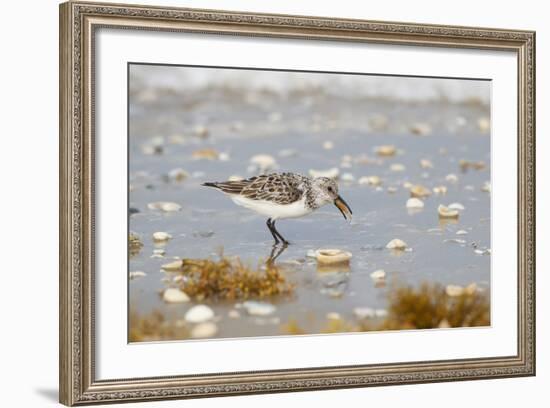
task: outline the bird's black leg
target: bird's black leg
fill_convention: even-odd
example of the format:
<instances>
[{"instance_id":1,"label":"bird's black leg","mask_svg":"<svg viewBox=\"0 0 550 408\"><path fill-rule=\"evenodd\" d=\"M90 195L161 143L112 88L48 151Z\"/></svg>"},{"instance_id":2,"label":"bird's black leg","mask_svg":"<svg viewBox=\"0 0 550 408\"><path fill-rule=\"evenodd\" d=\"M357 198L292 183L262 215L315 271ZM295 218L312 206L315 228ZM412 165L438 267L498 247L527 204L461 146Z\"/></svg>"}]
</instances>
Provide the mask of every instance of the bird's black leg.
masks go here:
<instances>
[{"instance_id":1,"label":"bird's black leg","mask_svg":"<svg viewBox=\"0 0 550 408\"><path fill-rule=\"evenodd\" d=\"M279 240L277 235L274 231L274 226L272 223L272 222L271 218L268 218L267 223L266 221L267 226L275 241L275 245L279 244Z\"/></svg>"},{"instance_id":2,"label":"bird's black leg","mask_svg":"<svg viewBox=\"0 0 550 408\"><path fill-rule=\"evenodd\" d=\"M272 233L274 233L278 236L285 246L289 244L289 243L278 231L275 226L275 220L274 220L270 222L273 230Z\"/></svg>"}]
</instances>

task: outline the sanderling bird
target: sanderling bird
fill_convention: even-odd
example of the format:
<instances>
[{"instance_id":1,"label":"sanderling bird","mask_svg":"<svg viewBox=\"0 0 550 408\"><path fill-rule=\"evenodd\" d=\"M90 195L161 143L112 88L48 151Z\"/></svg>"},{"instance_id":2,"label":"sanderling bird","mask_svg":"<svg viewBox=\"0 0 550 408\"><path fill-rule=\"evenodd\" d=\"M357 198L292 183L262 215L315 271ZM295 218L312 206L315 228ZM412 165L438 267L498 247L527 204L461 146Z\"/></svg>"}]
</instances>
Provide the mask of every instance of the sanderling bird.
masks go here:
<instances>
[{"instance_id":1,"label":"sanderling bird","mask_svg":"<svg viewBox=\"0 0 550 408\"><path fill-rule=\"evenodd\" d=\"M201 185L219 189L230 197L234 203L257 212L268 217L267 226L273 237L276 245L280 242L287 246L288 242L278 231L275 226L276 220L281 219L302 217L329 203L334 203L346 220L352 215L351 209L338 193L338 186L335 180L325 177L313 178L293 173L273 173L236 181L214 182L206 182Z\"/></svg>"}]
</instances>

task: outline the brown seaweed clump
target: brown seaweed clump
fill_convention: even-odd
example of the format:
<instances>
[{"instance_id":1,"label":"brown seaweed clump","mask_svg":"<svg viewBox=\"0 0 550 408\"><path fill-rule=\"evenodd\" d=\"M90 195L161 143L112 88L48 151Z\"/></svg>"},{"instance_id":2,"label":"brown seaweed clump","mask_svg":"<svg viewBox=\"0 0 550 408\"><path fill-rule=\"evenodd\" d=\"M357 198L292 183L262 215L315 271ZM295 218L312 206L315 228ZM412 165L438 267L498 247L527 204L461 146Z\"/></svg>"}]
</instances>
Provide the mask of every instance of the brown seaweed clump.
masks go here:
<instances>
[{"instance_id":1,"label":"brown seaweed clump","mask_svg":"<svg viewBox=\"0 0 550 408\"><path fill-rule=\"evenodd\" d=\"M264 268L253 269L243 263L238 259L230 259L222 255L219 260L201 259L183 259L181 270L183 277L182 289L188 296L197 299L230 300L244 300L254 298L259 299L282 295L291 295L294 290L294 285L288 282L277 266L267 263Z\"/></svg>"},{"instance_id":2,"label":"brown seaweed clump","mask_svg":"<svg viewBox=\"0 0 550 408\"><path fill-rule=\"evenodd\" d=\"M129 249L129 253L130 257L132 257L138 254L141 250L143 246L143 244L140 239L140 238L136 233L130 232L129 235L128 241Z\"/></svg>"},{"instance_id":3,"label":"brown seaweed clump","mask_svg":"<svg viewBox=\"0 0 550 408\"><path fill-rule=\"evenodd\" d=\"M189 329L185 326L178 326L167 320L165 315L160 310L153 310L152 312L146 315L141 315L135 312L130 313L129 341L133 342L184 339L189 338Z\"/></svg>"},{"instance_id":4,"label":"brown seaweed clump","mask_svg":"<svg viewBox=\"0 0 550 408\"><path fill-rule=\"evenodd\" d=\"M485 326L490 325L490 306L488 297L485 293L473 292L465 292L457 296L449 296L441 285L424 283L418 289L408 286L398 287L390 291L388 315L382 325L381 330L404 329L424 329L442 327L462 327Z\"/></svg>"}]
</instances>

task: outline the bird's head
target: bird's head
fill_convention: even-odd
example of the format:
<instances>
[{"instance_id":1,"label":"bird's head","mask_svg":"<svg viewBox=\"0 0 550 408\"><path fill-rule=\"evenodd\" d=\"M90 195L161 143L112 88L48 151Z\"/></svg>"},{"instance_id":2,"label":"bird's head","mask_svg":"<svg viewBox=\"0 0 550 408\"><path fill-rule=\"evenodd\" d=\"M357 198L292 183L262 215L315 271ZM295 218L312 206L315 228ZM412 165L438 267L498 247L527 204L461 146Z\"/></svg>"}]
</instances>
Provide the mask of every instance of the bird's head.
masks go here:
<instances>
[{"instance_id":1,"label":"bird's head","mask_svg":"<svg viewBox=\"0 0 550 408\"><path fill-rule=\"evenodd\" d=\"M339 194L338 190L338 186L335 180L327 177L318 177L313 180L313 188L316 193L315 198L315 202L319 207L332 202L340 211L345 219L351 218L352 212L348 205Z\"/></svg>"}]
</instances>

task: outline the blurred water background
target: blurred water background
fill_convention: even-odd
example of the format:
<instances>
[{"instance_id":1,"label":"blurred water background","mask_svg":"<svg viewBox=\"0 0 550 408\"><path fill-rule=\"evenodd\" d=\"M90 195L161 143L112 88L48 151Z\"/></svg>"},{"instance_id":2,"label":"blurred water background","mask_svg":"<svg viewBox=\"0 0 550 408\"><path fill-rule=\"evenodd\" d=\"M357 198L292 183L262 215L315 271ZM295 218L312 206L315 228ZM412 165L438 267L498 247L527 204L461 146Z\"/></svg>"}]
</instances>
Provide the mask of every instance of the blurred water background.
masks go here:
<instances>
[{"instance_id":1,"label":"blurred water background","mask_svg":"<svg viewBox=\"0 0 550 408\"><path fill-rule=\"evenodd\" d=\"M490 81L219 69L190 67L131 65L129 84L129 230L138 235L143 247L129 258L129 273L140 271L129 280L130 313L146 315L154 311L163 314L163 324L186 326L185 313L199 302L167 303L162 298L167 287L180 287L173 275L160 266L178 258L216 258L222 247L225 255L237 257L253 266L261 265L272 251L272 239L263 217L238 206L215 190L199 186L206 181L223 181L232 176L249 177L263 171L289 171L306 174L312 170L329 171L338 177L341 194L353 210L353 222L347 223L334 205L325 207L305 218L278 221L277 228L292 244L277 259L289 281L297 286L291 297L262 300L276 307L268 316L249 315L239 302L204 302L214 313L208 337L235 337L285 334L284 326L293 321L304 333L319 333L331 318L355 322L364 312L383 316L387 308L388 292L394 283L417 286L424 282L465 287L474 283L478 291L490 291ZM352 253L350 267L319 272L316 260L306 255L320 248L338 248ZM406 208L412 190L427 194L420 198L424 208ZM407 251L389 251L385 245L395 237L406 242ZM458 211L458 218L441 218L437 207L450 205ZM177 203L176 211L155 210L155 202ZM159 244L152 239L154 232L167 232L172 238ZM374 281L370 273L383 269L386 278Z\"/></svg>"}]
</instances>

